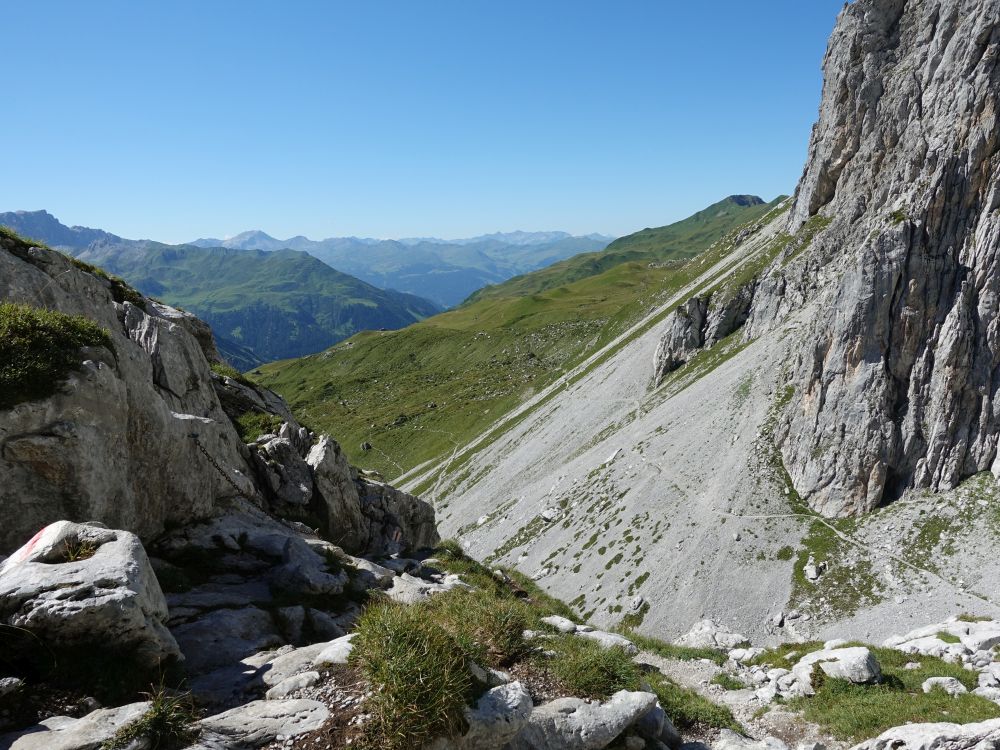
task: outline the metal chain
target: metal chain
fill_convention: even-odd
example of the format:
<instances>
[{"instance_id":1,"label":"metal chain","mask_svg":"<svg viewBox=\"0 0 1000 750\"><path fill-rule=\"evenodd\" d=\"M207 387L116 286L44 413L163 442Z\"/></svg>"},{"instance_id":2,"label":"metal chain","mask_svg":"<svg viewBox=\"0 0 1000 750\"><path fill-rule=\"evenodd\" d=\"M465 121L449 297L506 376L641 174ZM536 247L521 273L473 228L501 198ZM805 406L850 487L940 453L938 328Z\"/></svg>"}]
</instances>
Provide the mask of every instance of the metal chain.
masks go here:
<instances>
[{"instance_id":1,"label":"metal chain","mask_svg":"<svg viewBox=\"0 0 1000 750\"><path fill-rule=\"evenodd\" d=\"M198 434L192 432L189 436L193 439L197 447L215 469L240 496L245 496L244 490L237 485L229 475L219 464L203 445L199 439Z\"/></svg>"}]
</instances>

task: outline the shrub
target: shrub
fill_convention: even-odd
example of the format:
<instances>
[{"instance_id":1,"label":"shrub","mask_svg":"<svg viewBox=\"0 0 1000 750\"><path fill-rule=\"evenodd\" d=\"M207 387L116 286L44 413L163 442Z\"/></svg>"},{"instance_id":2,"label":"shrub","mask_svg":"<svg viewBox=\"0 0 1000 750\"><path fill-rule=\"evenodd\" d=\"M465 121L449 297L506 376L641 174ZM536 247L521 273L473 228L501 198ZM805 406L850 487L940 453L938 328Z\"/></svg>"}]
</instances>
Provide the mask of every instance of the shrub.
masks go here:
<instances>
[{"instance_id":1,"label":"shrub","mask_svg":"<svg viewBox=\"0 0 1000 750\"><path fill-rule=\"evenodd\" d=\"M357 623L352 660L372 686L372 693L365 705L372 716L366 727L368 745L379 750L405 750L422 746L434 737L458 733L463 727L463 709L471 695L473 682L463 650L452 636L431 620L429 608L378 602L366 610Z\"/></svg>"},{"instance_id":2,"label":"shrub","mask_svg":"<svg viewBox=\"0 0 1000 750\"><path fill-rule=\"evenodd\" d=\"M20 403L43 399L53 395L70 372L81 367L80 349L89 346L103 346L113 350L109 333L92 321L82 317L66 315L52 310L16 303L0 302L0 409L8 409Z\"/></svg>"}]
</instances>

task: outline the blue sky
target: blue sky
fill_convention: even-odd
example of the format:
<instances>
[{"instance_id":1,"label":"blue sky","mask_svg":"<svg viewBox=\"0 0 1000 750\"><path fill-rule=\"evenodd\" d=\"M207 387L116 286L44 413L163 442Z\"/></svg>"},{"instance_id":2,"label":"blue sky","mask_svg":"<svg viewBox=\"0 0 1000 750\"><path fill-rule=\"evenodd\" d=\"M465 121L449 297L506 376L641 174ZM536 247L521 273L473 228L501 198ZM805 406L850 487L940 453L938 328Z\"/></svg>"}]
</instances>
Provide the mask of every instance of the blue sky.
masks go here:
<instances>
[{"instance_id":1,"label":"blue sky","mask_svg":"<svg viewBox=\"0 0 1000 750\"><path fill-rule=\"evenodd\" d=\"M5 109L0 124L4 153L0 210L45 208L67 223L100 227L121 235L175 242L260 228L275 236L467 236L491 231L558 229L619 235L682 218L730 193L756 193L767 199L795 188L820 97L820 62L842 0L718 0L710 4L667 0L357 0L353 2L47 2L7 3L4 12Z\"/></svg>"}]
</instances>

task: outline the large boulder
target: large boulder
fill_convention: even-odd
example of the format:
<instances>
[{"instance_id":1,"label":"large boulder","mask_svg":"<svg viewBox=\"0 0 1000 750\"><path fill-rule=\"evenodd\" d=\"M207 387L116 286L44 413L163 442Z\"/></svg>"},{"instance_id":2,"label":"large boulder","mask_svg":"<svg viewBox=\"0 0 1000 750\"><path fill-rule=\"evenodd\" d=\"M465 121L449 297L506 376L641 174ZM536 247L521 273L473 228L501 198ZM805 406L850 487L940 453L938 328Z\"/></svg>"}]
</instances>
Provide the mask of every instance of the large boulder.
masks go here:
<instances>
[{"instance_id":1,"label":"large boulder","mask_svg":"<svg viewBox=\"0 0 1000 750\"><path fill-rule=\"evenodd\" d=\"M890 729L875 738L856 745L852 750L992 750L1000 745L1000 718L983 722L967 724L938 723L910 724Z\"/></svg>"},{"instance_id":2,"label":"large boulder","mask_svg":"<svg viewBox=\"0 0 1000 750\"><path fill-rule=\"evenodd\" d=\"M532 713L533 704L530 694L519 681L491 688L477 701L475 706L466 708L465 713L467 728L460 737L440 738L429 745L427 750L492 750L503 747L525 727Z\"/></svg>"},{"instance_id":3,"label":"large boulder","mask_svg":"<svg viewBox=\"0 0 1000 750\"><path fill-rule=\"evenodd\" d=\"M696 622L687 633L677 639L675 644L696 648L711 648L723 650L728 650L747 645L747 638L742 634L730 632L709 618Z\"/></svg>"},{"instance_id":4,"label":"large boulder","mask_svg":"<svg viewBox=\"0 0 1000 750\"><path fill-rule=\"evenodd\" d=\"M811 681L816 664L829 677L843 680L856 684L872 684L881 681L881 668L876 658L867 647L849 647L847 648L823 649L808 654L801 658L792 670L799 689L804 695L812 695L816 692Z\"/></svg>"},{"instance_id":5,"label":"large boulder","mask_svg":"<svg viewBox=\"0 0 1000 750\"><path fill-rule=\"evenodd\" d=\"M315 700L300 699L296 700L258 700L201 720L197 726L204 732L195 747L216 748L254 748L269 744L279 737L286 739L318 729L326 722L329 712L325 705Z\"/></svg>"},{"instance_id":6,"label":"large boulder","mask_svg":"<svg viewBox=\"0 0 1000 750\"><path fill-rule=\"evenodd\" d=\"M46 527L0 566L0 623L29 631L47 643L61 647L85 646L131 654L142 665L152 668L181 654L177 643L164 624L168 614L166 601L141 543L133 533L61 520Z\"/></svg>"},{"instance_id":7,"label":"large boulder","mask_svg":"<svg viewBox=\"0 0 1000 750\"><path fill-rule=\"evenodd\" d=\"M315 481L315 497L313 506L323 522L323 529L331 540L351 554L375 556L384 556L436 546L439 541L433 508L422 500L383 483L360 477L354 468L349 465L338 444L325 435L309 451L305 461L313 470Z\"/></svg>"},{"instance_id":8,"label":"large boulder","mask_svg":"<svg viewBox=\"0 0 1000 750\"><path fill-rule=\"evenodd\" d=\"M233 663L264 649L282 645L284 641L272 616L268 611L251 606L236 608L225 608L212 611L191 622L175 627L173 632L187 661L187 667L190 672L198 674Z\"/></svg>"},{"instance_id":9,"label":"large boulder","mask_svg":"<svg viewBox=\"0 0 1000 750\"><path fill-rule=\"evenodd\" d=\"M313 469L317 501L316 505L326 536L350 553L363 553L367 547L368 537L366 520L361 511L361 504L356 484L357 472L349 464L339 445L329 437L323 436L310 450L305 461Z\"/></svg>"},{"instance_id":10,"label":"large boulder","mask_svg":"<svg viewBox=\"0 0 1000 750\"><path fill-rule=\"evenodd\" d=\"M152 705L147 702L138 702L114 708L96 710L79 719L62 716L51 717L25 730L0 736L0 748L7 750L95 750L114 737L119 730L142 718Z\"/></svg>"},{"instance_id":11,"label":"large boulder","mask_svg":"<svg viewBox=\"0 0 1000 750\"><path fill-rule=\"evenodd\" d=\"M509 750L599 750L604 748L629 727L655 707L657 701L655 693L620 691L604 702L591 702L576 698L560 698L535 708L532 712L528 723L509 744Z\"/></svg>"},{"instance_id":12,"label":"large boulder","mask_svg":"<svg viewBox=\"0 0 1000 750\"><path fill-rule=\"evenodd\" d=\"M435 547L440 541L433 507L423 500L386 484L361 477L357 484L361 510L366 519L367 540L360 554L373 555L388 555Z\"/></svg>"}]
</instances>

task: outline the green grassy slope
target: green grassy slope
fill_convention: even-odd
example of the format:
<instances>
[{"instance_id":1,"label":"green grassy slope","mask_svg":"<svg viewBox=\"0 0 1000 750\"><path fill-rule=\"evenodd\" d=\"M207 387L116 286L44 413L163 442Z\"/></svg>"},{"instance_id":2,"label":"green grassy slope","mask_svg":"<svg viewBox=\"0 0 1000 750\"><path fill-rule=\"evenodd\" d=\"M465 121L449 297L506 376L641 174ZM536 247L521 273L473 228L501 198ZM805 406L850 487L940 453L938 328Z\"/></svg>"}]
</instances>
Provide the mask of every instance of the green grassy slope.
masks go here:
<instances>
[{"instance_id":1,"label":"green grassy slope","mask_svg":"<svg viewBox=\"0 0 1000 750\"><path fill-rule=\"evenodd\" d=\"M690 258L736 227L763 216L786 196L780 196L770 203L765 203L755 196L733 195L681 221L660 228L648 228L616 240L607 246L603 251L579 254L542 270L516 277L502 284L486 287L470 296L467 302L535 294L599 274L623 262L663 262Z\"/></svg>"},{"instance_id":2,"label":"green grassy slope","mask_svg":"<svg viewBox=\"0 0 1000 750\"><path fill-rule=\"evenodd\" d=\"M704 270L697 261L652 262L622 263L596 275L535 294L518 297L484 298L399 331L363 333L321 354L267 365L254 372L257 379L283 395L306 424L339 436L351 461L394 477L429 459L445 456L481 433L504 414L621 333ZM702 250L724 234L705 236ZM372 444L371 452L360 451L363 441Z\"/></svg>"},{"instance_id":3,"label":"green grassy slope","mask_svg":"<svg viewBox=\"0 0 1000 750\"><path fill-rule=\"evenodd\" d=\"M419 297L383 290L337 271L304 252L286 250L271 252L164 245L152 242L128 242L124 244L96 245L78 257L98 264L127 279L141 291L194 312L210 324L227 352L248 349L262 361L299 356L319 351L364 329L400 328L435 313L439 308Z\"/></svg>"}]
</instances>

